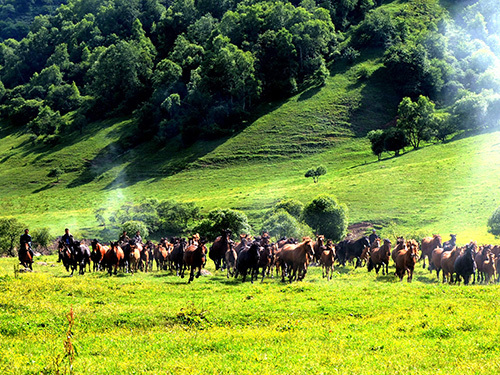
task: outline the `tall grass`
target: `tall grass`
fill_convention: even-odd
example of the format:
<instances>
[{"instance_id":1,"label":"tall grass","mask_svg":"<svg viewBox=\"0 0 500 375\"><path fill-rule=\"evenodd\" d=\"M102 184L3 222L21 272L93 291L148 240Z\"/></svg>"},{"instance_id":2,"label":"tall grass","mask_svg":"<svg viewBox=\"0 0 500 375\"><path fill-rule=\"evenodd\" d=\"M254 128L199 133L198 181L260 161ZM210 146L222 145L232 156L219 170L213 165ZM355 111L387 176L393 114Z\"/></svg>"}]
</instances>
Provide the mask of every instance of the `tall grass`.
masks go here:
<instances>
[{"instance_id":1,"label":"tall grass","mask_svg":"<svg viewBox=\"0 0 500 375\"><path fill-rule=\"evenodd\" d=\"M330 282L322 279L320 268L311 268L303 282L286 285L273 278L253 284L232 280L219 273L197 279L192 284L164 271L112 277L102 274L68 277L60 264L53 266L55 257L42 258L49 266L35 265L35 273L13 277L11 259L0 259L0 351L0 372L8 374L55 373L54 359L65 354L64 343L68 326L66 314L73 306L74 320L72 343L77 350L73 363L73 373L118 374L144 373L191 374L249 374L372 373L379 374L396 373L433 374L440 372L453 374L498 372L499 339L500 329L497 317L499 305L497 285L451 286L437 283L434 276L418 267L412 284L397 282L394 276L378 276L363 269L339 268Z\"/></svg>"}]
</instances>

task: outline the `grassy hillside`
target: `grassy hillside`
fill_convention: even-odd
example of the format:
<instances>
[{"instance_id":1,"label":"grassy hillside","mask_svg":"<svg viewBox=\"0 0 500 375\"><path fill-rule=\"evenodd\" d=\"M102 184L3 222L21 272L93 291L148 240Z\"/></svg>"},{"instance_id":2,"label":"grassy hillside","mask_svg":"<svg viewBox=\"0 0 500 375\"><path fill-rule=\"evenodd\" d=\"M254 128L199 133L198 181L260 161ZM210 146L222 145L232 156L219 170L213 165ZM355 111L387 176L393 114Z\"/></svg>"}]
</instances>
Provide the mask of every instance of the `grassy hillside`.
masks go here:
<instances>
[{"instance_id":1,"label":"grassy hillside","mask_svg":"<svg viewBox=\"0 0 500 375\"><path fill-rule=\"evenodd\" d=\"M432 374L439 372L450 374L489 374L498 372L499 336L498 313L498 286L449 286L436 283L435 276L418 268L412 284L395 282L395 276L378 276L363 269L339 268L331 281L322 280L320 268L311 268L303 282L286 284L270 279L252 284L228 279L222 274L201 277L189 285L184 280L163 271L115 277L94 273L69 278L53 256L40 259L48 265L35 264L35 273L14 276L11 259L0 259L0 350L8 355L0 356L0 370L3 374L70 373L64 347L68 325L66 316L73 308L74 322L71 341L77 351L72 370L74 374L158 374L307 374L311 373ZM211 261L208 265L213 273Z\"/></svg>"},{"instance_id":2,"label":"grassy hillside","mask_svg":"<svg viewBox=\"0 0 500 375\"><path fill-rule=\"evenodd\" d=\"M32 143L30 135L2 126L0 149L0 200L2 217L14 216L32 228L42 226L51 228L54 234L59 233L68 225L77 236L100 236L102 231L94 217L94 210L105 207L107 216L120 205L150 197L195 202L205 212L217 207L240 209L247 213L255 231L259 231L265 211L280 199L293 198L306 203L320 194L332 194L349 207L349 222L370 221L382 229L382 235L406 234L418 237L437 232L444 234L458 233L459 242L464 243L473 238L482 242L493 242L493 237L486 232L486 220L499 204L496 184L500 177L498 151L500 133L496 132L457 139L444 145L431 145L396 158L387 158L379 163L371 153L368 141L362 137L368 130L382 126L392 119L399 99L387 83L388 78L377 51L366 51L353 66L337 65L323 87L312 88L288 100L260 110L255 119L241 132L226 140L198 142L190 148L181 148L179 139L173 139L165 145L154 141L134 148L129 138L135 126L131 119L119 119L94 124L83 133L64 134L59 144L52 146L40 142ZM317 185L303 177L306 170L320 164L326 165L328 172ZM46 175L56 166L65 171L59 181Z\"/></svg>"}]
</instances>

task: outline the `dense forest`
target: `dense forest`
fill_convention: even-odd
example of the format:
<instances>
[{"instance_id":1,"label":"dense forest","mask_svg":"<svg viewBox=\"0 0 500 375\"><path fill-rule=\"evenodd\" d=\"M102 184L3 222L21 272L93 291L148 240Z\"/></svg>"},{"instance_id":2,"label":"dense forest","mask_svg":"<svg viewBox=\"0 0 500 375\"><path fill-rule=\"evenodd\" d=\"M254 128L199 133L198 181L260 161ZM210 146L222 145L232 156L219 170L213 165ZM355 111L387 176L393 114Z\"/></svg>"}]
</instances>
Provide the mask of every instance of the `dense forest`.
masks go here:
<instances>
[{"instance_id":1,"label":"dense forest","mask_svg":"<svg viewBox=\"0 0 500 375\"><path fill-rule=\"evenodd\" d=\"M397 123L405 139L398 141L398 134L370 134L374 152L392 147L398 150L398 142L418 147L421 142L435 137L442 140L458 130L496 126L500 117L500 81L498 57L500 53L500 0L480 0L476 2L456 2L459 10L453 18L436 0L417 0L398 3L393 8L371 0L348 0L340 2L328 0L279 1L233 0L70 0L52 13L35 17L25 37L15 39L23 32L4 33L0 45L0 116L14 126L22 128L49 142L58 142L60 135L76 129L83 131L89 122L116 116L131 116L135 118L134 138L139 142L153 138L168 139L180 135L185 146L201 138L210 139L226 136L239 129L254 109L261 104L281 100L308 87L323 84L334 64L354 62L365 50L376 48L383 51L385 72L401 98ZM6 20L9 12L31 11L34 5L54 6L56 1L2 1L0 11ZM360 79L367 79L369 74L361 72ZM384 143L389 135L393 141Z\"/></svg>"}]
</instances>

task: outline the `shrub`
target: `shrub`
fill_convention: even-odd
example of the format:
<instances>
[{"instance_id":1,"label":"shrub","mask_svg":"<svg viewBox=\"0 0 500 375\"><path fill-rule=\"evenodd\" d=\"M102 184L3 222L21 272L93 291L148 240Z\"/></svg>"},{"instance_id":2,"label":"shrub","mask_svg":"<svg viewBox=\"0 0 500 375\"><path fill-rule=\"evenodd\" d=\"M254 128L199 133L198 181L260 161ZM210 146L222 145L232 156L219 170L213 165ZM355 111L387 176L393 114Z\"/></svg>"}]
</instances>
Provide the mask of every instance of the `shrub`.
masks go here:
<instances>
[{"instance_id":1,"label":"shrub","mask_svg":"<svg viewBox=\"0 0 500 375\"><path fill-rule=\"evenodd\" d=\"M488 225L488 232L496 236L500 236L500 207L498 207L493 213L491 217L488 220L487 227Z\"/></svg>"},{"instance_id":2,"label":"shrub","mask_svg":"<svg viewBox=\"0 0 500 375\"><path fill-rule=\"evenodd\" d=\"M218 236L219 236L222 230L229 229L233 234L242 233L249 233L251 230L247 217L244 213L236 210L228 209L216 209L211 211L210 211L207 218L203 219L201 223L192 230L199 233L200 233L212 241Z\"/></svg>"},{"instance_id":3,"label":"shrub","mask_svg":"<svg viewBox=\"0 0 500 375\"><path fill-rule=\"evenodd\" d=\"M348 223L346 206L338 203L335 197L331 196L319 196L304 208L304 221L314 230L316 234L322 234L326 237L334 241L338 241L346 235Z\"/></svg>"}]
</instances>

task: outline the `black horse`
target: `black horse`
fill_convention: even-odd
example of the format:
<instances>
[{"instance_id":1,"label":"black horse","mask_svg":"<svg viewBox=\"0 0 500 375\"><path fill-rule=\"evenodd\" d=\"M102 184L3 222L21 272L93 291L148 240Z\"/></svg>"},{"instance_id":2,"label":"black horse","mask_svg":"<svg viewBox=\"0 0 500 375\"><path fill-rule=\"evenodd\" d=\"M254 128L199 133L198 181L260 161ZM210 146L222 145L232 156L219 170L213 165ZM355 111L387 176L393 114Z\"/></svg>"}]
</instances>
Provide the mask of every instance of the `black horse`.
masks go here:
<instances>
[{"instance_id":1,"label":"black horse","mask_svg":"<svg viewBox=\"0 0 500 375\"><path fill-rule=\"evenodd\" d=\"M242 282L244 282L246 278L248 271L250 271L251 280L252 284L255 278L256 280L258 276L259 263L260 255L260 244L255 240L250 247L250 248L242 250L238 256L236 266L235 279L240 273L242 276Z\"/></svg>"},{"instance_id":2,"label":"black horse","mask_svg":"<svg viewBox=\"0 0 500 375\"><path fill-rule=\"evenodd\" d=\"M337 255L339 263L345 266L346 261L350 261L356 259L355 268L360 267L361 265L361 257L363 250L366 246L370 246L369 238L365 236L357 240L345 240L340 242L337 246Z\"/></svg>"},{"instance_id":3,"label":"black horse","mask_svg":"<svg viewBox=\"0 0 500 375\"><path fill-rule=\"evenodd\" d=\"M475 243L471 243L466 246L465 251L456 258L454 265L455 271L457 275L458 280L461 276L464 280L464 284L468 285L471 275L473 275L473 284L475 283L476 273L477 268L474 256Z\"/></svg>"}]
</instances>

